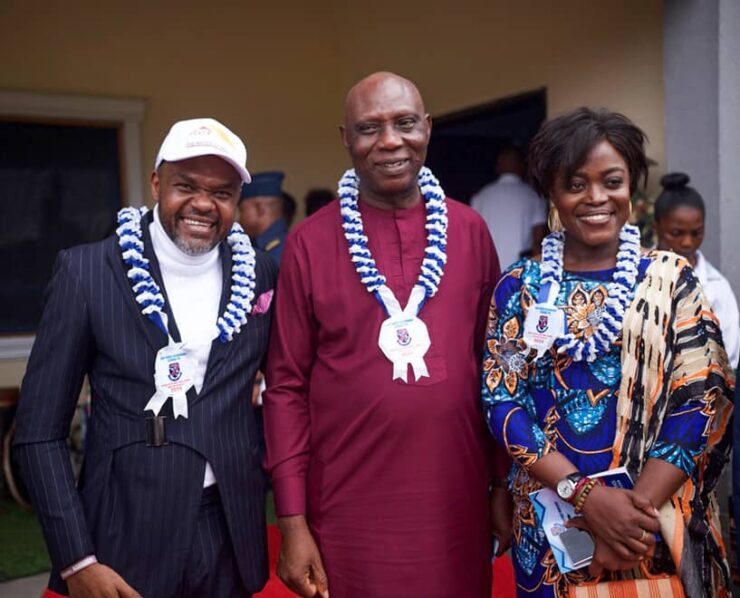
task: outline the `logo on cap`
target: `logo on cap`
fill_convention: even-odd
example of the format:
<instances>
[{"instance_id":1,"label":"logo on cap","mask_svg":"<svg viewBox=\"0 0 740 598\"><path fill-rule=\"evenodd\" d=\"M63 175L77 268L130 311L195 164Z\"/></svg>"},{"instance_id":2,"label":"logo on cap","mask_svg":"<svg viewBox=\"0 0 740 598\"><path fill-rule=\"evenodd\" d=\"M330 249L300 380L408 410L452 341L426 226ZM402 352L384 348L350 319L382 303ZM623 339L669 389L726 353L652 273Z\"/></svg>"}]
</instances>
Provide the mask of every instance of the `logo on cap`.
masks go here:
<instances>
[{"instance_id":1,"label":"logo on cap","mask_svg":"<svg viewBox=\"0 0 740 598\"><path fill-rule=\"evenodd\" d=\"M219 143L218 140L213 138L213 132L209 127L201 126L193 131L189 134L185 143L185 147L211 147L224 152L223 144Z\"/></svg>"},{"instance_id":2,"label":"logo on cap","mask_svg":"<svg viewBox=\"0 0 740 598\"><path fill-rule=\"evenodd\" d=\"M215 127L201 126L191 132L188 136L186 143L186 147L208 146L223 150L223 144L227 145L234 149L232 141L224 130ZM215 134L223 143L219 143L218 139L212 138Z\"/></svg>"}]
</instances>

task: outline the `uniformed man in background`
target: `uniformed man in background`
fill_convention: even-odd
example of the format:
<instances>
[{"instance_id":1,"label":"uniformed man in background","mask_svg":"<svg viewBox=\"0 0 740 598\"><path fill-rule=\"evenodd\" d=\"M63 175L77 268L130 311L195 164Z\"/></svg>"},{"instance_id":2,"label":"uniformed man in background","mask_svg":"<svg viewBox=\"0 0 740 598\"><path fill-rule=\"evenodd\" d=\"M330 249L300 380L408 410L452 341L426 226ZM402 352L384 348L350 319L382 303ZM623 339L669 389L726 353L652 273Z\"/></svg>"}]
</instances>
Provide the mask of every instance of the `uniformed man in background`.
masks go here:
<instances>
[{"instance_id":1,"label":"uniformed man in background","mask_svg":"<svg viewBox=\"0 0 740 598\"><path fill-rule=\"evenodd\" d=\"M281 187L285 176L283 172L277 171L254 173L251 183L243 185L239 209L239 220L246 233L250 236L255 246L263 250L279 265L286 236L288 232L288 224L285 218L283 192Z\"/></svg>"}]
</instances>

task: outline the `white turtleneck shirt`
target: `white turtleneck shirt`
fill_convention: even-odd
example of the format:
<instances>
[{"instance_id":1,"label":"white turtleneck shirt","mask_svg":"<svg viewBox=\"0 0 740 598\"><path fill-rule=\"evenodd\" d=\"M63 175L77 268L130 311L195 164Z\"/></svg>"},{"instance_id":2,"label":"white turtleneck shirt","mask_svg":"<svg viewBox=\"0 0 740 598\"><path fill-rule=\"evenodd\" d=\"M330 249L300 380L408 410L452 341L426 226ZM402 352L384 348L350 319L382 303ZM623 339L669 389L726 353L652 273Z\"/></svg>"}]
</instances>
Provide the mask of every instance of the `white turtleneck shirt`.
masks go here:
<instances>
[{"instance_id":1,"label":"white turtleneck shirt","mask_svg":"<svg viewBox=\"0 0 740 598\"><path fill-rule=\"evenodd\" d=\"M149 229L153 246L160 268L167 297L183 343L195 365L193 376L195 390L199 393L202 388L212 344L218 333L216 324L222 290L223 278L218 246L201 255L192 256L181 251L169 237L162 226L157 205L154 210L154 219ZM203 487L207 487L215 483L216 479L210 463L206 463Z\"/></svg>"}]
</instances>

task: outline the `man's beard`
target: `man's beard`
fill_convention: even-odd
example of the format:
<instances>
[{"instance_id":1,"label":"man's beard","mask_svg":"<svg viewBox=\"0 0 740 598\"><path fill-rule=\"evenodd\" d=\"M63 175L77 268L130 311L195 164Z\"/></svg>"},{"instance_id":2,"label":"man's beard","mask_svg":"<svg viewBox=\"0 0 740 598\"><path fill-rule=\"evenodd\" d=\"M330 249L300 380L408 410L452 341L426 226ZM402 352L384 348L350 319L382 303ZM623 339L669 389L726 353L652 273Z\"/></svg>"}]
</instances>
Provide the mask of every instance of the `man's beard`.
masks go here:
<instances>
[{"instance_id":1,"label":"man's beard","mask_svg":"<svg viewBox=\"0 0 740 598\"><path fill-rule=\"evenodd\" d=\"M178 236L174 230L171 230L169 226L162 221L162 227L169 238L171 239L178 249L187 255L192 256L199 256L207 253L219 244L219 240L217 239L212 243L208 243L204 241L192 240L188 241Z\"/></svg>"},{"instance_id":2,"label":"man's beard","mask_svg":"<svg viewBox=\"0 0 740 598\"><path fill-rule=\"evenodd\" d=\"M170 236L175 245L185 254L191 256L198 256L209 252L218 244L218 240L211 244L208 244L204 242L192 241L187 241L176 236Z\"/></svg>"}]
</instances>

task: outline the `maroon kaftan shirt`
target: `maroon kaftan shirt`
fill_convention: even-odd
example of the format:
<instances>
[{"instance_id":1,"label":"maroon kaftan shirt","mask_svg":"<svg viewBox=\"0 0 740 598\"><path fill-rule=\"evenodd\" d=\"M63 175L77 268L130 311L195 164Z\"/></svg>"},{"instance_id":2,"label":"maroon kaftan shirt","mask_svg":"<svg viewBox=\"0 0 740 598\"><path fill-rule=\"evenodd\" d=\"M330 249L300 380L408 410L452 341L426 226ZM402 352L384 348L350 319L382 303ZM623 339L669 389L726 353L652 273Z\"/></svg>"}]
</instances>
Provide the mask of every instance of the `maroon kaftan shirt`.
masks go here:
<instances>
[{"instance_id":1,"label":"maroon kaftan shirt","mask_svg":"<svg viewBox=\"0 0 740 598\"><path fill-rule=\"evenodd\" d=\"M480 361L490 294L499 275L498 260L485 223L471 208L449 199L448 260L438 294L426 302L419 315L429 329L432 344L425 358L430 375L416 382L409 367L409 382L392 381L392 366L377 345L380 326L386 315L374 295L368 293L351 263L336 201L297 226L284 247L276 298L276 314L269 352L264 407L268 462L272 475L278 516L305 514L321 551L332 598L381 597L490 597L490 538L487 493L492 462L496 477L504 477L509 460L493 446L480 409ZM408 209L382 210L359 201L371 253L403 308L417 279L426 244L424 202Z\"/></svg>"}]
</instances>

